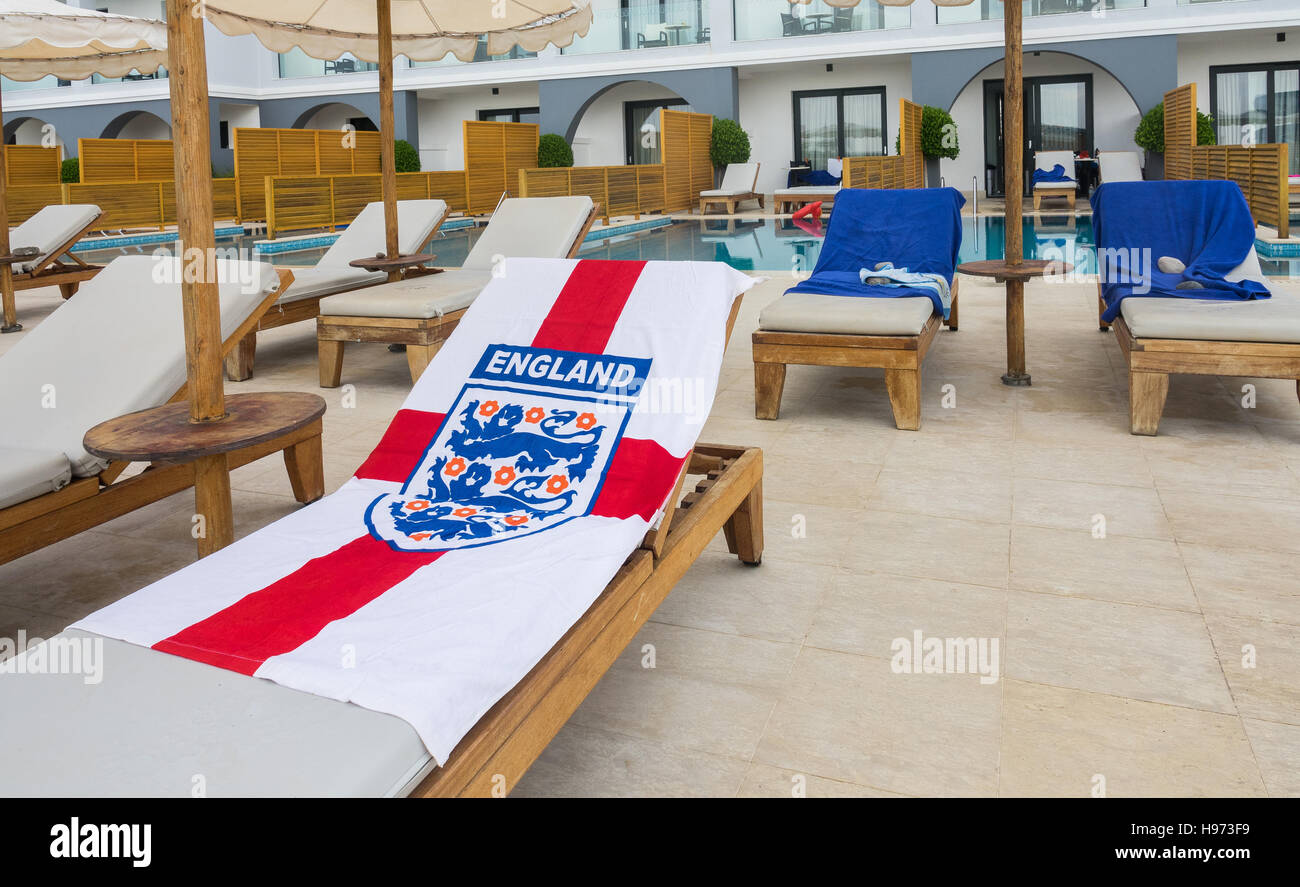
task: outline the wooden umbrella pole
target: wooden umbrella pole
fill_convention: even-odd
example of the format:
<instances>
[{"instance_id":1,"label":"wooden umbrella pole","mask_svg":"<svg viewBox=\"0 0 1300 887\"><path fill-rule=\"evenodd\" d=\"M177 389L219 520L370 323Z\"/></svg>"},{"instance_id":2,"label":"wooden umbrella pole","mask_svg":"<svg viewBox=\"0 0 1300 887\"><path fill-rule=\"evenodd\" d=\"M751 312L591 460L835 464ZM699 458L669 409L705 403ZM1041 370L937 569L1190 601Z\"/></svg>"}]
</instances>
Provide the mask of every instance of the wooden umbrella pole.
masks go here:
<instances>
[{"instance_id":1,"label":"wooden umbrella pole","mask_svg":"<svg viewBox=\"0 0 1300 887\"><path fill-rule=\"evenodd\" d=\"M1023 204L1024 137L1023 128L1024 116L1022 22L1022 8L1020 0L1003 0L1005 21L1004 140L1006 249L1005 258L1008 265L1019 265L1023 263L1023 231L1022 226Z\"/></svg>"},{"instance_id":2,"label":"wooden umbrella pole","mask_svg":"<svg viewBox=\"0 0 1300 887\"><path fill-rule=\"evenodd\" d=\"M225 414L221 351L222 343L218 287L210 272L215 254L210 151L209 105L205 56L204 21L195 0L166 0L167 26L169 45L169 83L173 128L176 211L182 266L182 296L191 422L219 421Z\"/></svg>"},{"instance_id":3,"label":"wooden umbrella pole","mask_svg":"<svg viewBox=\"0 0 1300 887\"><path fill-rule=\"evenodd\" d=\"M22 329L16 318L16 307L11 265L7 263L0 263L0 289L3 305L3 326L0 326L0 333L16 332ZM7 162L4 156L0 153L0 256L7 256L12 251L9 236L7 200ZM0 123L3 119L3 107L0 101ZM0 146L0 152L6 150Z\"/></svg>"},{"instance_id":4,"label":"wooden umbrella pole","mask_svg":"<svg viewBox=\"0 0 1300 887\"><path fill-rule=\"evenodd\" d=\"M390 259L400 255L398 240L397 186L395 162L394 69L391 0L376 0L379 60L382 191L384 209L386 254Z\"/></svg>"}]
</instances>

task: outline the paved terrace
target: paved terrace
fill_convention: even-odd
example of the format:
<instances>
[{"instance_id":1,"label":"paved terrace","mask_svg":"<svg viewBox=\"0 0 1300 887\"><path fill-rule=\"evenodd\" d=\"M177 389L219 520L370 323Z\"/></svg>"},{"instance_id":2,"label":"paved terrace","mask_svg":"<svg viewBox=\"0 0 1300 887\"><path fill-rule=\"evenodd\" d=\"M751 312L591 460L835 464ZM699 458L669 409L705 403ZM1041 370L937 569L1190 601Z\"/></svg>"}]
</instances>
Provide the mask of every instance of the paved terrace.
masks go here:
<instances>
[{"instance_id":1,"label":"paved terrace","mask_svg":"<svg viewBox=\"0 0 1300 887\"><path fill-rule=\"evenodd\" d=\"M880 371L791 367L780 422L754 420L749 339L760 310L789 284L777 278L748 294L703 439L765 448L767 556L759 569L740 566L717 539L542 756L516 791L521 795L790 795L802 774L808 795L1089 795L1101 777L1109 795L1300 795L1300 498L1300 407L1293 382L1175 376L1159 438L1128 434L1126 377L1112 335L1097 332L1093 284L1029 284L1027 345L1034 388L1005 388L1001 289L979 280L963 279L961 332L941 332L925 367L922 431L894 430ZM0 636L47 635L193 560L191 493L186 492L0 568ZM356 385L355 408L342 408L339 390L325 392L326 489L338 488L373 447L409 388L405 359L379 346L349 345L345 381ZM998 639L1000 658L996 684L970 674L896 674L891 668L892 642L923 636ZM317 389L314 327L303 323L262 334L255 381L227 385L230 391ZM235 471L233 482L238 533L247 534L297 508L278 458ZM60 303L56 290L20 294L21 319L30 331ZM1257 405L1244 408L1242 385L1257 385ZM656 668L642 668L643 645L654 645ZM1106 538L1093 538L1096 515L1105 517ZM21 338L0 336L1 353ZM940 405L949 384L956 405ZM1256 667L1242 667L1248 644Z\"/></svg>"}]
</instances>

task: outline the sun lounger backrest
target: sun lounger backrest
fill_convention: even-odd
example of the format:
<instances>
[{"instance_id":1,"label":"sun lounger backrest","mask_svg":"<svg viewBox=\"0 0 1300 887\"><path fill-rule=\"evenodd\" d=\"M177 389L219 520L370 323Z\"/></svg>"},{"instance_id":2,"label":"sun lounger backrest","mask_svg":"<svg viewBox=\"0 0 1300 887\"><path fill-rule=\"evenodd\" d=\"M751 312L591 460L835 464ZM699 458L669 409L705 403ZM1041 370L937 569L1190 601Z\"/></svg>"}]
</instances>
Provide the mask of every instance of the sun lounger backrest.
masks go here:
<instances>
[{"instance_id":1,"label":"sun lounger backrest","mask_svg":"<svg viewBox=\"0 0 1300 887\"><path fill-rule=\"evenodd\" d=\"M1067 176L1074 177L1074 154L1070 151L1044 151L1035 153L1035 169L1050 172L1058 164L1062 166Z\"/></svg>"},{"instance_id":2,"label":"sun lounger backrest","mask_svg":"<svg viewBox=\"0 0 1300 887\"><path fill-rule=\"evenodd\" d=\"M373 202L366 205L354 220L341 234L320 259L317 265L329 267L347 267L348 263L356 259L371 257L386 252L383 202ZM415 254L421 249L447 212L447 204L441 200L398 200L398 214L399 248L403 255Z\"/></svg>"},{"instance_id":3,"label":"sun lounger backrest","mask_svg":"<svg viewBox=\"0 0 1300 887\"><path fill-rule=\"evenodd\" d=\"M826 272L857 274L864 267L873 268L878 262L887 261L913 272L942 274L951 282L961 242L961 208L966 200L953 188L887 190L844 188L836 194L834 210L813 276Z\"/></svg>"},{"instance_id":4,"label":"sun lounger backrest","mask_svg":"<svg viewBox=\"0 0 1300 887\"><path fill-rule=\"evenodd\" d=\"M36 269L60 252L71 240L102 214L100 207L93 205L61 205L45 206L15 228L10 235L11 248L15 250L27 247L38 247L41 251L39 256L30 261L14 265L14 274L24 274Z\"/></svg>"},{"instance_id":5,"label":"sun lounger backrest","mask_svg":"<svg viewBox=\"0 0 1300 887\"><path fill-rule=\"evenodd\" d=\"M759 167L759 163L734 163L728 165L724 174L720 190L742 192L751 192L755 186Z\"/></svg>"},{"instance_id":6,"label":"sun lounger backrest","mask_svg":"<svg viewBox=\"0 0 1300 887\"><path fill-rule=\"evenodd\" d=\"M1144 181L1138 153L1130 151L1107 151L1100 154L1098 159L1101 182L1129 182Z\"/></svg>"},{"instance_id":7,"label":"sun lounger backrest","mask_svg":"<svg viewBox=\"0 0 1300 887\"><path fill-rule=\"evenodd\" d=\"M88 428L114 416L163 404L187 382L179 265L177 260L125 255L110 262L97 276L83 284L78 295L56 309L0 359L0 445L64 452L79 476L95 475L106 463L85 452L81 441ZM242 263L222 260L217 263L220 279L234 281L219 285L223 338L228 338L279 283L274 267L264 263Z\"/></svg>"},{"instance_id":8,"label":"sun lounger backrest","mask_svg":"<svg viewBox=\"0 0 1300 887\"><path fill-rule=\"evenodd\" d=\"M592 200L584 195L542 198L511 198L502 202L463 263L463 268L491 271L501 258L567 258L575 240L584 229L594 207Z\"/></svg>"}]
</instances>

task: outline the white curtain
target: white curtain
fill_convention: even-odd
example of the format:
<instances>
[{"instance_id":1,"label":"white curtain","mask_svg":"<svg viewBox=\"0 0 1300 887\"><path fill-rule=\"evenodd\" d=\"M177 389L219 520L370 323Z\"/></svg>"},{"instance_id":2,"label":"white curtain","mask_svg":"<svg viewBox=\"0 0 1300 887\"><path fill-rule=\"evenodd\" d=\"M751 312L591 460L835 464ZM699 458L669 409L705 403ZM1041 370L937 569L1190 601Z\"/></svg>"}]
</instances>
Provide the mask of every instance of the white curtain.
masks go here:
<instances>
[{"instance_id":1,"label":"white curtain","mask_svg":"<svg viewBox=\"0 0 1300 887\"><path fill-rule=\"evenodd\" d=\"M1219 145L1240 145L1248 132L1253 128L1256 142L1267 141L1267 71L1257 71L1222 73L1216 75L1217 107L1216 128Z\"/></svg>"},{"instance_id":2,"label":"white curtain","mask_svg":"<svg viewBox=\"0 0 1300 887\"><path fill-rule=\"evenodd\" d=\"M1070 151L1091 150L1092 146L1085 145L1087 112L1086 103L1087 91L1084 83L1045 83L1038 86L1040 125L1040 144L1034 146L1034 150L1057 151Z\"/></svg>"},{"instance_id":3,"label":"white curtain","mask_svg":"<svg viewBox=\"0 0 1300 887\"><path fill-rule=\"evenodd\" d=\"M826 169L826 160L838 153L838 133L837 100L835 96L809 96L800 98L800 127L799 138L801 159L807 159L814 170Z\"/></svg>"},{"instance_id":4,"label":"white curtain","mask_svg":"<svg viewBox=\"0 0 1300 887\"><path fill-rule=\"evenodd\" d=\"M1300 175L1300 68L1276 70L1274 74L1274 104L1273 133L1272 138L1278 142L1286 142L1289 146L1289 175Z\"/></svg>"},{"instance_id":5,"label":"white curtain","mask_svg":"<svg viewBox=\"0 0 1300 887\"><path fill-rule=\"evenodd\" d=\"M646 30L651 26L665 23L663 12L659 0L629 0L625 9L630 49L640 46L639 35L644 36L645 41L656 41L662 39L659 29Z\"/></svg>"},{"instance_id":6,"label":"white curtain","mask_svg":"<svg viewBox=\"0 0 1300 887\"><path fill-rule=\"evenodd\" d=\"M844 156L852 157L885 154L882 98L879 94L862 94L860 95L846 95L843 100L844 106Z\"/></svg>"}]
</instances>

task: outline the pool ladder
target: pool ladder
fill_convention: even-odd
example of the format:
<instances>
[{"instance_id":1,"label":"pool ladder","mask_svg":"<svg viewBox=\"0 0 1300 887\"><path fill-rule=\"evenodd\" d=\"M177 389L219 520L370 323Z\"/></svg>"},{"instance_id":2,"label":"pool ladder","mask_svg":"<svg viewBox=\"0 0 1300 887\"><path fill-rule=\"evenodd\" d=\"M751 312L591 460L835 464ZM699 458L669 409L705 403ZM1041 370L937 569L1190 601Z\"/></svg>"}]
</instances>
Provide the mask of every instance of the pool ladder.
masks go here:
<instances>
[{"instance_id":1,"label":"pool ladder","mask_svg":"<svg viewBox=\"0 0 1300 887\"><path fill-rule=\"evenodd\" d=\"M972 213L976 218L978 215L978 175L973 175L972 180Z\"/></svg>"}]
</instances>

